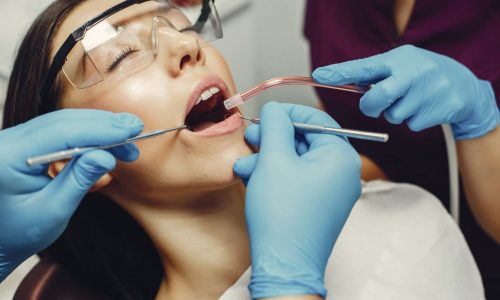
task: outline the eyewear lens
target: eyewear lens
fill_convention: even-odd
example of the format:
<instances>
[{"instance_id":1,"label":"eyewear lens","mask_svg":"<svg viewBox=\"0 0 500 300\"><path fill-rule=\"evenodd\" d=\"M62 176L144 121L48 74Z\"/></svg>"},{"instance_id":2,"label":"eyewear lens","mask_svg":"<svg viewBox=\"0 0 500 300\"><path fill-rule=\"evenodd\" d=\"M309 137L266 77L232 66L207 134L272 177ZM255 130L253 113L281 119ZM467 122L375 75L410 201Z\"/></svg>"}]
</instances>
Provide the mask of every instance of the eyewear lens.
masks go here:
<instances>
[{"instance_id":1,"label":"eyewear lens","mask_svg":"<svg viewBox=\"0 0 500 300\"><path fill-rule=\"evenodd\" d=\"M99 22L87 31L84 38L77 43L66 57L66 61L62 68L65 75L74 86L81 89L89 87L104 80L110 76L127 75L146 67L155 61L162 30L174 30L181 33L191 35L197 38L200 45L213 41L222 37L222 32L218 15L212 2L209 2L210 13L200 16L201 5L192 7L175 6L166 1L148 1L141 4L133 5Z\"/></svg>"}]
</instances>

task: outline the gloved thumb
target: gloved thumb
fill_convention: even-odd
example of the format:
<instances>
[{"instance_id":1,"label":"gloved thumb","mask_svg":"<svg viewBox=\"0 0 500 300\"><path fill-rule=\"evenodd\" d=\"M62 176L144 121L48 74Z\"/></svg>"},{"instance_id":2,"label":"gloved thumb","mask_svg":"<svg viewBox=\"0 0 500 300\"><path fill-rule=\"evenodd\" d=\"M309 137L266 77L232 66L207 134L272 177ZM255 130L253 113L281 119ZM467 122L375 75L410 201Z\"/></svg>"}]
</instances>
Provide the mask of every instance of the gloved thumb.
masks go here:
<instances>
[{"instance_id":1,"label":"gloved thumb","mask_svg":"<svg viewBox=\"0 0 500 300\"><path fill-rule=\"evenodd\" d=\"M246 128L245 133L245 138L249 143L259 147L261 142L260 139L261 139L260 134L260 125L258 124L253 124Z\"/></svg>"},{"instance_id":2,"label":"gloved thumb","mask_svg":"<svg viewBox=\"0 0 500 300\"><path fill-rule=\"evenodd\" d=\"M50 210L56 216L61 218L60 222L66 218L69 219L78 206L81 200L94 184L105 174L115 168L116 161L112 154L103 150L96 150L84 154L79 157L72 159L65 167L44 190L42 199L46 200L49 199L51 203L48 203ZM46 201L43 207L47 207Z\"/></svg>"},{"instance_id":3,"label":"gloved thumb","mask_svg":"<svg viewBox=\"0 0 500 300\"><path fill-rule=\"evenodd\" d=\"M296 155L295 146L295 131L292 122L288 113L282 105L276 102L269 102L262 108L260 116L261 117L260 126L261 143L260 148L261 157L265 157L270 159L274 159L276 155L283 156Z\"/></svg>"},{"instance_id":4,"label":"gloved thumb","mask_svg":"<svg viewBox=\"0 0 500 300\"><path fill-rule=\"evenodd\" d=\"M246 179L250 177L254 171L256 167L259 155L260 154L257 153L250 155L237 160L233 166L233 171L234 169L235 174L244 179Z\"/></svg>"}]
</instances>

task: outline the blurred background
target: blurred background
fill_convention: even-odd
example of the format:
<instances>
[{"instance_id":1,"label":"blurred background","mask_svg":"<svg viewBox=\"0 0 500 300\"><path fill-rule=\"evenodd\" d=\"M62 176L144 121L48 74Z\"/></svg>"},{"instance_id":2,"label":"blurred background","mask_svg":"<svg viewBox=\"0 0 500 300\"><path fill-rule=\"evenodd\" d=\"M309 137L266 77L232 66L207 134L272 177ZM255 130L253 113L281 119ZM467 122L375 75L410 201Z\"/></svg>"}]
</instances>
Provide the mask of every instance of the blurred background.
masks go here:
<instances>
[{"instance_id":1,"label":"blurred background","mask_svg":"<svg viewBox=\"0 0 500 300\"><path fill-rule=\"evenodd\" d=\"M305 0L215 0L223 23L224 38L214 43L219 50L224 54L230 66L237 85L238 90L242 92L260 82L277 76L296 75L306 75L310 73L310 69L307 44L302 34ZM1 0L0 5L0 111L3 107L9 74L21 39L36 15L54 0ZM317 100L312 88L306 87L279 87L261 94L243 107L244 113L250 116L258 116L258 112L262 104L271 100L286 102L303 103L316 106Z\"/></svg>"},{"instance_id":2,"label":"blurred background","mask_svg":"<svg viewBox=\"0 0 500 300\"><path fill-rule=\"evenodd\" d=\"M215 0L223 23L224 38L214 43L217 48L224 54L231 68L238 90L242 92L265 80L278 76L295 75L308 75L310 71L307 44L302 34L305 0ZM18 47L22 38L30 25L39 12L54 0L0 0L0 100L0 121L3 114L3 105L9 76ZM317 99L312 88L306 87L279 87L265 92L243 106L244 113L248 116L256 117L263 103L272 100L284 102L304 103L310 105L317 105ZM26 272L30 270L36 261L31 259L23 265L0 286L0 300L12 299L16 287Z\"/></svg>"}]
</instances>

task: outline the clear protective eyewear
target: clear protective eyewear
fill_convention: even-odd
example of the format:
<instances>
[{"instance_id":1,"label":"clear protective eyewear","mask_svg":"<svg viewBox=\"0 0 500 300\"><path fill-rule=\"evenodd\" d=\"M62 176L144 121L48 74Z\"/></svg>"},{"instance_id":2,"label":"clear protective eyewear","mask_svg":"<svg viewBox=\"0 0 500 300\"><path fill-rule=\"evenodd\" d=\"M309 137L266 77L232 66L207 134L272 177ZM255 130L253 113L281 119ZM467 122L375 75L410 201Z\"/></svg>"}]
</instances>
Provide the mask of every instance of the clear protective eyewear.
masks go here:
<instances>
[{"instance_id":1,"label":"clear protective eyewear","mask_svg":"<svg viewBox=\"0 0 500 300\"><path fill-rule=\"evenodd\" d=\"M148 66L154 62L159 50L159 32L171 30L193 36L201 46L222 37L222 31L219 17L212 0L204 0L202 5L188 7L174 4L167 0L150 0L146 1L134 0L128 0L112 7L90 21L71 34L57 53L47 75L43 89L41 93L42 97L47 96L59 71L62 71L74 87L81 89L87 88L102 81L111 76L121 76L133 73Z\"/></svg>"}]
</instances>

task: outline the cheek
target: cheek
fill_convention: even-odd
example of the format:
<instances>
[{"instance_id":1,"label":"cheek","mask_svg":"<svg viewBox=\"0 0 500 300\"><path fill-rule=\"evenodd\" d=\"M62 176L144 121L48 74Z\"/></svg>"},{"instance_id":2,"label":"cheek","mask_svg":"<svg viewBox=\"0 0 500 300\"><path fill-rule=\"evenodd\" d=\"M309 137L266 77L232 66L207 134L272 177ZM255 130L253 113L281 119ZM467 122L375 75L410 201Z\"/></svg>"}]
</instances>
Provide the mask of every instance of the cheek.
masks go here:
<instances>
[{"instance_id":1,"label":"cheek","mask_svg":"<svg viewBox=\"0 0 500 300\"><path fill-rule=\"evenodd\" d=\"M181 102L181 98L176 97L172 82L168 80L162 72L155 72L153 71L141 76L133 76L116 84L115 82L111 88L108 81L101 85L91 89L81 90L70 88L66 90L60 99L64 99L63 108L84 108L97 109L115 112L127 112L135 115L142 119L145 125L144 131L156 130L179 125L179 118L184 112L184 106Z\"/></svg>"},{"instance_id":2,"label":"cheek","mask_svg":"<svg viewBox=\"0 0 500 300\"><path fill-rule=\"evenodd\" d=\"M115 92L111 93L115 101L113 104L105 105L103 109L133 113L143 120L145 126L144 131L156 130L181 125L179 118L183 114L185 109L180 97L173 93L168 81L163 78L155 78L155 76L151 76L146 80L135 81L125 84L124 88L118 87ZM159 81L164 84L158 84Z\"/></svg>"}]
</instances>

